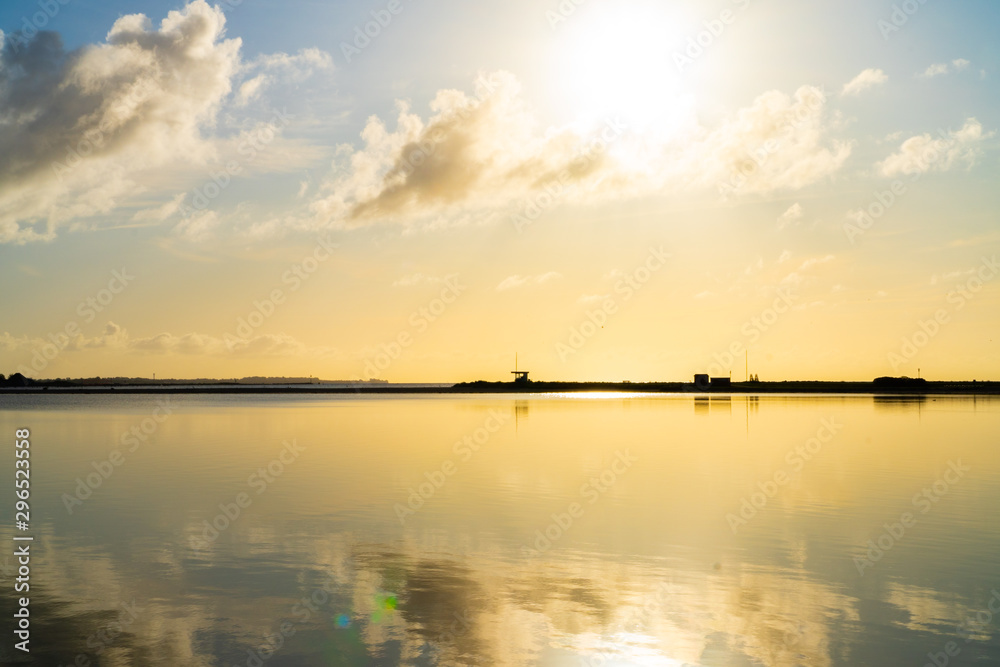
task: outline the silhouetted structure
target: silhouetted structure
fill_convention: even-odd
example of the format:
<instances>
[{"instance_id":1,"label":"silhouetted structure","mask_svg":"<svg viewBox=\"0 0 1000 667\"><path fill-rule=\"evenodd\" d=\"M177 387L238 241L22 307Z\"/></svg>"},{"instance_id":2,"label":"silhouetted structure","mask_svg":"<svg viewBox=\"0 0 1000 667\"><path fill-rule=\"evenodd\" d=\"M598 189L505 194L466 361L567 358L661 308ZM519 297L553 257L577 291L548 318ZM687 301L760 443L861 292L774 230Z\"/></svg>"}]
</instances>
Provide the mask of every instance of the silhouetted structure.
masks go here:
<instances>
[{"instance_id":1,"label":"silhouetted structure","mask_svg":"<svg viewBox=\"0 0 1000 667\"><path fill-rule=\"evenodd\" d=\"M515 355L515 370L510 372L515 376L513 383L518 384L527 384L531 381L528 378L528 371L522 371L518 370L517 355Z\"/></svg>"},{"instance_id":2,"label":"silhouetted structure","mask_svg":"<svg viewBox=\"0 0 1000 667\"><path fill-rule=\"evenodd\" d=\"M889 376L876 378L873 382L875 389L921 389L926 387L928 383L924 378L911 378L906 376L900 377L890 377Z\"/></svg>"},{"instance_id":3,"label":"silhouetted structure","mask_svg":"<svg viewBox=\"0 0 1000 667\"><path fill-rule=\"evenodd\" d=\"M732 387L731 377L713 377L710 381L710 387L713 391L724 390L730 390Z\"/></svg>"},{"instance_id":4,"label":"silhouetted structure","mask_svg":"<svg viewBox=\"0 0 1000 667\"><path fill-rule=\"evenodd\" d=\"M707 391L710 387L710 378L708 374L694 374L694 383L696 388L703 391Z\"/></svg>"}]
</instances>

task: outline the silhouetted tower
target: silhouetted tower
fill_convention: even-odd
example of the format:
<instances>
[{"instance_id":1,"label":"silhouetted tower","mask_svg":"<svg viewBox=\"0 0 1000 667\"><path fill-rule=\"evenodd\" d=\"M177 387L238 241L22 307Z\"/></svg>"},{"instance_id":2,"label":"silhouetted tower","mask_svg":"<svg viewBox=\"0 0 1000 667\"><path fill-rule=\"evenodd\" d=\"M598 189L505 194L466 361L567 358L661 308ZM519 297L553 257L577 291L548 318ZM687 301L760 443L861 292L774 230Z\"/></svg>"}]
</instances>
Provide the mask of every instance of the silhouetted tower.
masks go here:
<instances>
[{"instance_id":1,"label":"silhouetted tower","mask_svg":"<svg viewBox=\"0 0 1000 667\"><path fill-rule=\"evenodd\" d=\"M514 381L515 384L527 384L529 381L528 377L529 371L521 371L517 370L518 366L517 359L517 353L515 356L515 370L510 372L515 376Z\"/></svg>"}]
</instances>

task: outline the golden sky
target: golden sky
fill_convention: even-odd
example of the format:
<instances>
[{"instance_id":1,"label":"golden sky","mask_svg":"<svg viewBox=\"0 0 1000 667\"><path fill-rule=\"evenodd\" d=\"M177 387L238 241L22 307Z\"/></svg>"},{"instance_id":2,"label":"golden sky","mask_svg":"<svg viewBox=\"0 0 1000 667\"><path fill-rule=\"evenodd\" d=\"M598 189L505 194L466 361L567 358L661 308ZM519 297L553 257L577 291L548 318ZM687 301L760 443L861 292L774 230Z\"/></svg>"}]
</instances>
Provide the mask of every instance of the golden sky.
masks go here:
<instances>
[{"instance_id":1,"label":"golden sky","mask_svg":"<svg viewBox=\"0 0 1000 667\"><path fill-rule=\"evenodd\" d=\"M997 190L998 58L990 29L1000 10L988 2L939 3L823 2L791 7L746 0L714 2L453 2L266 2L69 3L45 14L7 5L0 12L0 280L0 371L41 377L92 376L233 377L269 375L421 382L509 378L515 354L534 379L685 380L697 372L757 374L763 379L867 379L888 373L950 380L1000 376Z\"/></svg>"}]
</instances>

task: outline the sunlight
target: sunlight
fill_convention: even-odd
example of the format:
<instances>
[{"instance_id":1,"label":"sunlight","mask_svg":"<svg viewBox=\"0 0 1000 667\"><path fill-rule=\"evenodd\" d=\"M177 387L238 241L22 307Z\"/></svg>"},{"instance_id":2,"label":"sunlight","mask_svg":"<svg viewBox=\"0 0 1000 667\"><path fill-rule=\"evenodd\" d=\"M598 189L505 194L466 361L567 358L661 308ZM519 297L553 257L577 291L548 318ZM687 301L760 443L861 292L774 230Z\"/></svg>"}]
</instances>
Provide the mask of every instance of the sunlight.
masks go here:
<instances>
[{"instance_id":1,"label":"sunlight","mask_svg":"<svg viewBox=\"0 0 1000 667\"><path fill-rule=\"evenodd\" d=\"M577 12L558 26L553 53L553 92L577 122L592 124L619 114L637 130L660 128L674 118L681 96L680 75L670 56L670 48L678 36L674 34L677 24L661 8L643 2L617 5L600 5Z\"/></svg>"}]
</instances>

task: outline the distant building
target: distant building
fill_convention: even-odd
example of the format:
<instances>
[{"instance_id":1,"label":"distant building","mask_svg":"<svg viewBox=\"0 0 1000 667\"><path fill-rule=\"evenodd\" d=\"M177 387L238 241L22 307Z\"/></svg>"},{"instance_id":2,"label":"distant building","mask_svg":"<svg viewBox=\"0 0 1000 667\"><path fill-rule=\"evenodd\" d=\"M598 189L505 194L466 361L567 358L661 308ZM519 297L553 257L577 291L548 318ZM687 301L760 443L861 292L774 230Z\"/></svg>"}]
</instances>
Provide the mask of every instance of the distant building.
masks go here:
<instances>
[{"instance_id":1,"label":"distant building","mask_svg":"<svg viewBox=\"0 0 1000 667\"><path fill-rule=\"evenodd\" d=\"M708 374L694 374L694 383L696 388L702 390L708 390L710 387L710 378Z\"/></svg>"},{"instance_id":2,"label":"distant building","mask_svg":"<svg viewBox=\"0 0 1000 667\"><path fill-rule=\"evenodd\" d=\"M519 384L526 384L530 382L528 378L529 372L527 371L510 371L515 376L514 383Z\"/></svg>"},{"instance_id":3,"label":"distant building","mask_svg":"<svg viewBox=\"0 0 1000 667\"><path fill-rule=\"evenodd\" d=\"M730 390L732 386L731 379L730 377L713 377L710 381L710 387L713 391L724 390Z\"/></svg>"}]
</instances>

